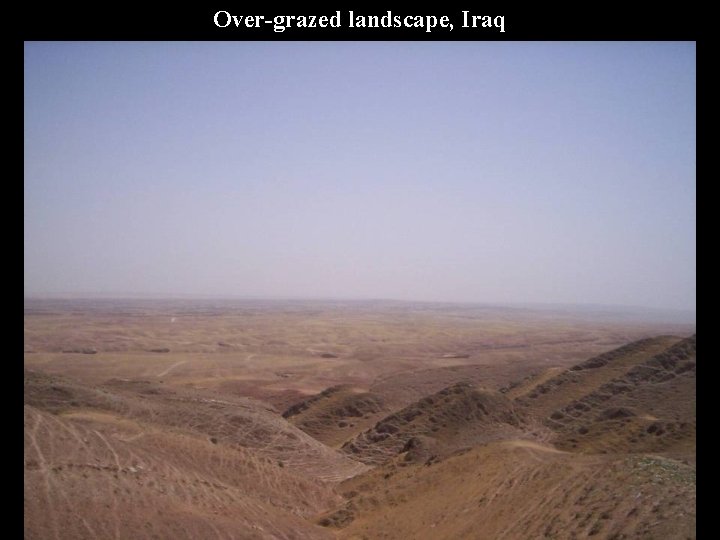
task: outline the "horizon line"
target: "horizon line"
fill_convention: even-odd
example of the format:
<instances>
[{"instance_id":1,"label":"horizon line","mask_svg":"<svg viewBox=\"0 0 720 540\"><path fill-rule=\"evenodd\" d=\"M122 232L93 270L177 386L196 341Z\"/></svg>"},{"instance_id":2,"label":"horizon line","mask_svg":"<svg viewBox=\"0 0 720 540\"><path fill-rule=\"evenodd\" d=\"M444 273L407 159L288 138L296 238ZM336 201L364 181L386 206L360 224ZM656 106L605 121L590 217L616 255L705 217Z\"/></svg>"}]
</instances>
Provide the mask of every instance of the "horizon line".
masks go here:
<instances>
[{"instance_id":1,"label":"horizon line","mask_svg":"<svg viewBox=\"0 0 720 540\"><path fill-rule=\"evenodd\" d=\"M564 308L575 307L601 309L632 310L642 310L660 312L671 312L696 313L696 308L687 308L597 303L593 302L503 301L460 300L440 300L404 299L385 297L344 297L322 296L280 296L258 295L222 294L168 293L141 293L137 292L117 293L91 292L49 292L45 293L24 293L24 300L183 300L227 300L335 302L389 302L417 304L481 305L491 307L547 307Z\"/></svg>"}]
</instances>

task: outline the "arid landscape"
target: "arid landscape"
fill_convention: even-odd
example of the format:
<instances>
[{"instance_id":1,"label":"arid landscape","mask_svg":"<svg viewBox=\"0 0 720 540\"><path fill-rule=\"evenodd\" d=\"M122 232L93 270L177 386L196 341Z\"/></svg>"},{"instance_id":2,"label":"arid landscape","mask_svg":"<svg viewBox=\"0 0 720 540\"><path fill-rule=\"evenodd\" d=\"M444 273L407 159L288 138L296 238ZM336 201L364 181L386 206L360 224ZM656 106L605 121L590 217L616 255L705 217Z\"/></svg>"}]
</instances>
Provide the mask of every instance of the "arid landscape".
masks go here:
<instances>
[{"instance_id":1,"label":"arid landscape","mask_svg":"<svg viewBox=\"0 0 720 540\"><path fill-rule=\"evenodd\" d=\"M694 322L659 313L588 308L362 301L136 300L27 299L24 317L24 524L25 539L336 538L518 539L539 538L695 538L696 359Z\"/></svg>"}]
</instances>

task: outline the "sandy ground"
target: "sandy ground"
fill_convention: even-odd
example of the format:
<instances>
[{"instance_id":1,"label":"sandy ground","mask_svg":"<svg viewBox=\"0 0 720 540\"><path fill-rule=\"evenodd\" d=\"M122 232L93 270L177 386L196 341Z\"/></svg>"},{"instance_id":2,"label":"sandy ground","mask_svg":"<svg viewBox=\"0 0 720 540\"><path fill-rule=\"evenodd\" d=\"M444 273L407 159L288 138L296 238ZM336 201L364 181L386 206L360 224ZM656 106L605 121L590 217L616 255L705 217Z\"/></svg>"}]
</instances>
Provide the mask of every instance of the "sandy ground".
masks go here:
<instances>
[{"instance_id":1,"label":"sandy ground","mask_svg":"<svg viewBox=\"0 0 720 540\"><path fill-rule=\"evenodd\" d=\"M31 300L25 305L25 538L579 538L694 538L694 450L695 444L694 343L679 352L671 347L694 332L694 325L600 312L385 302L255 302ZM636 347L613 354L597 368L572 371L571 367L645 337ZM349 450L351 441L361 441L359 454Z\"/></svg>"}]
</instances>

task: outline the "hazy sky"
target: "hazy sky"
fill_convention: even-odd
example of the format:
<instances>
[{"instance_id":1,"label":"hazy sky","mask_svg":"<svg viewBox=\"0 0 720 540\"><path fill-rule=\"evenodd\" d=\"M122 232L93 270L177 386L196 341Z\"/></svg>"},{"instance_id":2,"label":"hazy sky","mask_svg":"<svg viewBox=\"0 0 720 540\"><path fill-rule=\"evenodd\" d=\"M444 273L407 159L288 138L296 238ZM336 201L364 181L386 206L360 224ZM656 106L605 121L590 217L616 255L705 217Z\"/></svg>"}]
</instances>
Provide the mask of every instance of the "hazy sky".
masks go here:
<instances>
[{"instance_id":1,"label":"hazy sky","mask_svg":"<svg viewBox=\"0 0 720 540\"><path fill-rule=\"evenodd\" d=\"M42 42L25 45L25 294L66 293L240 295L259 297L313 297L506 302L596 303L695 309L695 240L695 43L305 42L62 43Z\"/></svg>"}]
</instances>

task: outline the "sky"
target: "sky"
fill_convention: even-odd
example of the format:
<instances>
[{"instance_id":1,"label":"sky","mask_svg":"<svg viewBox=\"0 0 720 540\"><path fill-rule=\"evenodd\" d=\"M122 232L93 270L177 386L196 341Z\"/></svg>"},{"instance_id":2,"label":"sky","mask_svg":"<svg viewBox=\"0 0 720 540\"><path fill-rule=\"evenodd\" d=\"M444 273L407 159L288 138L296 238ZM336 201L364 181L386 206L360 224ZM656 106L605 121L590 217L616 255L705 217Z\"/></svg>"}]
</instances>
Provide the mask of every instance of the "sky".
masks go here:
<instances>
[{"instance_id":1,"label":"sky","mask_svg":"<svg viewBox=\"0 0 720 540\"><path fill-rule=\"evenodd\" d=\"M693 42L26 42L24 68L24 289L26 295L82 294L289 298L364 298L455 302L599 304L694 310L696 289L696 136L696 50Z\"/></svg>"}]
</instances>

